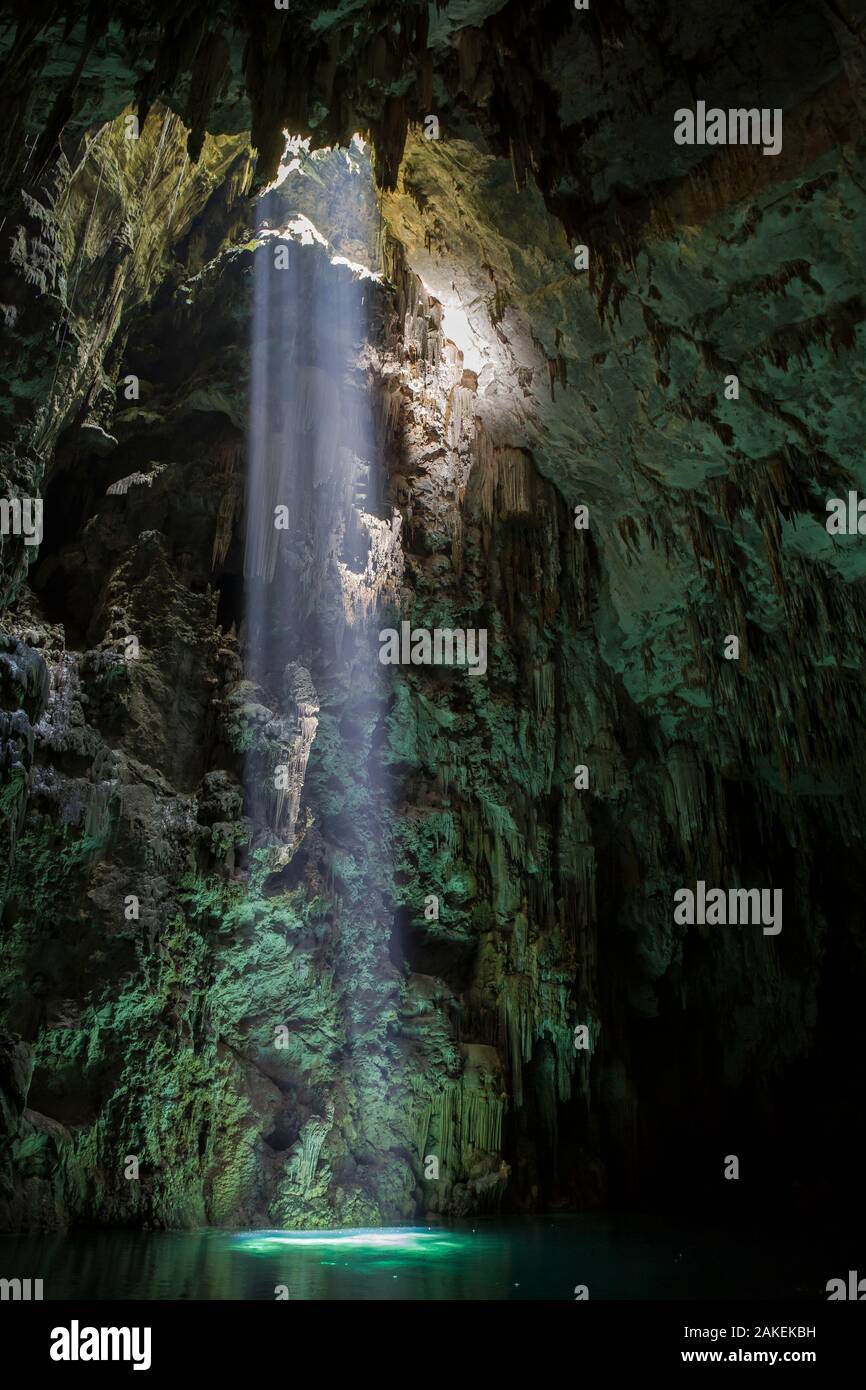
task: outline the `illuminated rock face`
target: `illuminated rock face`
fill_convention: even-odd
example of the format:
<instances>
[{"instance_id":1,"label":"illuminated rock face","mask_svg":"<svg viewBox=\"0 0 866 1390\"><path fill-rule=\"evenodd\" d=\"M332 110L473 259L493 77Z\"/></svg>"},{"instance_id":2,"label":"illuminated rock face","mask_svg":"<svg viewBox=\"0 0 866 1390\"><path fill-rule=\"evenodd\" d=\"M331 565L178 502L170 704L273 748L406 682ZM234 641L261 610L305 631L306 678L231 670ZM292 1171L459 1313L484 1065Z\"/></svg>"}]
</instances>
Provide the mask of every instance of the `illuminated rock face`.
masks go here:
<instances>
[{"instance_id":1,"label":"illuminated rock face","mask_svg":"<svg viewBox=\"0 0 866 1390\"><path fill-rule=\"evenodd\" d=\"M256 28L244 86L241 33L198 47L191 34L159 58L149 86L192 126L155 104L132 141L122 111L141 72L115 21L113 82L94 76L76 88L61 157L50 124L56 92L37 77L24 129L43 131L47 173L20 198L25 156L11 137L4 177L12 259L3 271L2 470L8 493L44 498L42 547L3 546L4 635L0 641L2 811L10 846L0 941L0 1216L5 1226L65 1223L359 1225L486 1210L731 1200L724 1156L738 1154L754 1202L821 1207L844 1193L863 1156L863 1121L849 1080L862 987L863 544L856 527L830 534L827 502L866 491L862 392L863 48L851 15L787 17L786 65L751 66L773 48L769 5L707 10L649 51L638 15L448 5L425 38L411 23L351 39L336 5L299 71L278 29ZM262 407L276 435L317 442L315 466L286 478L288 523L250 556L244 487L256 366L255 266L284 246L297 283L290 313L272 331L289 383ZM785 109L782 153L678 146L672 132L696 62L709 106L747 108L758 76L764 104ZM259 210L270 226L252 232L250 126L269 178L283 149L282 118L306 134L317 111L316 142L371 128L383 197L380 230L362 150L303 158ZM486 671L379 660L381 631L486 631ZM675 918L676 896L697 885L783 896L783 929ZM316 287L348 308L344 340L310 350ZM428 63L446 95L435 140L405 123L429 112ZM834 1187L802 1139L807 1125L834 1154ZM257 636L248 601L252 583L269 585ZM60 31L48 35L58 72L75 61ZM418 91L401 95L400 71L418 56ZM374 445L361 451L352 421L366 411ZM286 109L266 78L287 61ZM88 153L76 137L107 119Z\"/></svg>"}]
</instances>

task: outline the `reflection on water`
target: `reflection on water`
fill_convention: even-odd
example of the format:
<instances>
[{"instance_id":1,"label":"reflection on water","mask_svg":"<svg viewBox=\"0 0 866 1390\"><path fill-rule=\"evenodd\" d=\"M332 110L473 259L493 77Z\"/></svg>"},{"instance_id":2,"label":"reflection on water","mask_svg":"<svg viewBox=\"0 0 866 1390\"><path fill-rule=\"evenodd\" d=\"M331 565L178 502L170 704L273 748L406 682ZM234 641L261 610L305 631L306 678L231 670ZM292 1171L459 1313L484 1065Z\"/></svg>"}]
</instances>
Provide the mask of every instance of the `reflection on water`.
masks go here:
<instances>
[{"instance_id":1,"label":"reflection on water","mask_svg":"<svg viewBox=\"0 0 866 1390\"><path fill-rule=\"evenodd\" d=\"M854 1252L818 1250L793 1234L788 1238L738 1232L674 1232L632 1222L593 1217L529 1219L367 1230L284 1232L279 1231L148 1233L122 1231L0 1237L0 1277L43 1278L45 1299L109 1299L274 1300L277 1286L287 1286L289 1299L512 1300L522 1299L573 1300L576 1285L587 1285L591 1299L826 1298L825 1284Z\"/></svg>"}]
</instances>

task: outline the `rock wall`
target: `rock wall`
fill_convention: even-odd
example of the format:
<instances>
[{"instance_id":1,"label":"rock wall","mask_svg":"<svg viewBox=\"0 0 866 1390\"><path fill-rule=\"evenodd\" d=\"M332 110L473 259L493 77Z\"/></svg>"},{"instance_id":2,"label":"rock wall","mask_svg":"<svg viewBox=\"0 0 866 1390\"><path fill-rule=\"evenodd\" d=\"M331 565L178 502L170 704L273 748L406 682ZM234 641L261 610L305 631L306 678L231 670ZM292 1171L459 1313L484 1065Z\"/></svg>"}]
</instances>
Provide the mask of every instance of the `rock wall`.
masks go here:
<instances>
[{"instance_id":1,"label":"rock wall","mask_svg":"<svg viewBox=\"0 0 866 1390\"><path fill-rule=\"evenodd\" d=\"M784 154L678 152L661 128L697 73L731 99L752 79L730 55L746 51L741 10L668 33L655 7L605 6L582 33L561 6L437 9L427 46L442 139L407 132L396 30L382 43L335 18L302 83L273 16L239 59L236 38L157 49L131 140L126 105L155 49L119 15L83 59L73 13L64 38L52 13L16 30L11 66L39 52L70 80L50 102L43 82L14 119L43 130L30 184L18 135L9 139L0 456L6 495L44 498L43 544L3 541L0 810L9 847L0 930L0 1222L7 1228L63 1224L332 1226L492 1211L700 1203L701 1212L827 1213L849 1201L864 1152L857 1014L862 984L863 565L856 537L829 537L824 502L860 483L862 36L842 9L755 7L747 33L790 26L789 62L768 73L786 111ZM254 303L263 270L292 277L293 316L271 330L285 373L267 416L315 460L286 483L287 532L250 531L248 473ZM783 891L783 931L677 924L674 892L698 881ZM304 88L303 134L317 91L329 117L312 141L373 129L378 205L365 152L298 153L293 170L253 211L244 194L276 172L274 139ZM380 631L411 626L486 631L487 672L380 663ZM338 344L313 341L314 303L341 303L347 327ZM739 1154L749 1183L723 1183L723 1158ZM91 75L102 43L113 82ZM588 244L588 271L575 268L574 241Z\"/></svg>"}]
</instances>

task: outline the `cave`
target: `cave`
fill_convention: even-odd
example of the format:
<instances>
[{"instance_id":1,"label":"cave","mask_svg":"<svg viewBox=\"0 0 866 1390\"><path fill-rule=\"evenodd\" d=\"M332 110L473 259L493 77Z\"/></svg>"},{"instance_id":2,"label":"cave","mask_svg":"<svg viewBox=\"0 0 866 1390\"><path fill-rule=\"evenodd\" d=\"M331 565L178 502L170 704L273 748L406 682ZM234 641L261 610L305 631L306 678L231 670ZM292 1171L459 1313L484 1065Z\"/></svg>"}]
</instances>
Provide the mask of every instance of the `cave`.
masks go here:
<instances>
[{"instance_id":1,"label":"cave","mask_svg":"<svg viewBox=\"0 0 866 1390\"><path fill-rule=\"evenodd\" d=\"M855 0L587 0L404 0L393 3L158 0L152 5L10 0L0 21L0 488L0 810L4 839L0 966L0 1276L44 1278L39 1255L53 1241L46 1297L166 1299L293 1298L796 1301L860 1297L864 1119L866 602L863 234L866 229L866 24Z\"/></svg>"}]
</instances>

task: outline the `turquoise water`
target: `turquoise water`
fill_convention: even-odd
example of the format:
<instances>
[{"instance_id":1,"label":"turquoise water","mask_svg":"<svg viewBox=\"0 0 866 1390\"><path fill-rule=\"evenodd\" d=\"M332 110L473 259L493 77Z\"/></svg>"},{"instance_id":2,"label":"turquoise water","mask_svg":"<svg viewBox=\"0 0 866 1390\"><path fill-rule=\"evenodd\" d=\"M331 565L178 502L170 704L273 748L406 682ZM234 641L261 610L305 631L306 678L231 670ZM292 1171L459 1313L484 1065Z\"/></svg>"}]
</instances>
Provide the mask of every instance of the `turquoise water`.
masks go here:
<instances>
[{"instance_id":1,"label":"turquoise water","mask_svg":"<svg viewBox=\"0 0 866 1390\"><path fill-rule=\"evenodd\" d=\"M590 1299L826 1299L826 1280L849 1268L847 1251L822 1251L792 1234L789 1239L732 1232L676 1232L601 1217L526 1219L336 1232L224 1231L149 1233L120 1231L0 1238L0 1277L43 1278L45 1299L104 1299L275 1300L278 1285L287 1288L289 1300L574 1300L576 1285L587 1285Z\"/></svg>"}]
</instances>

